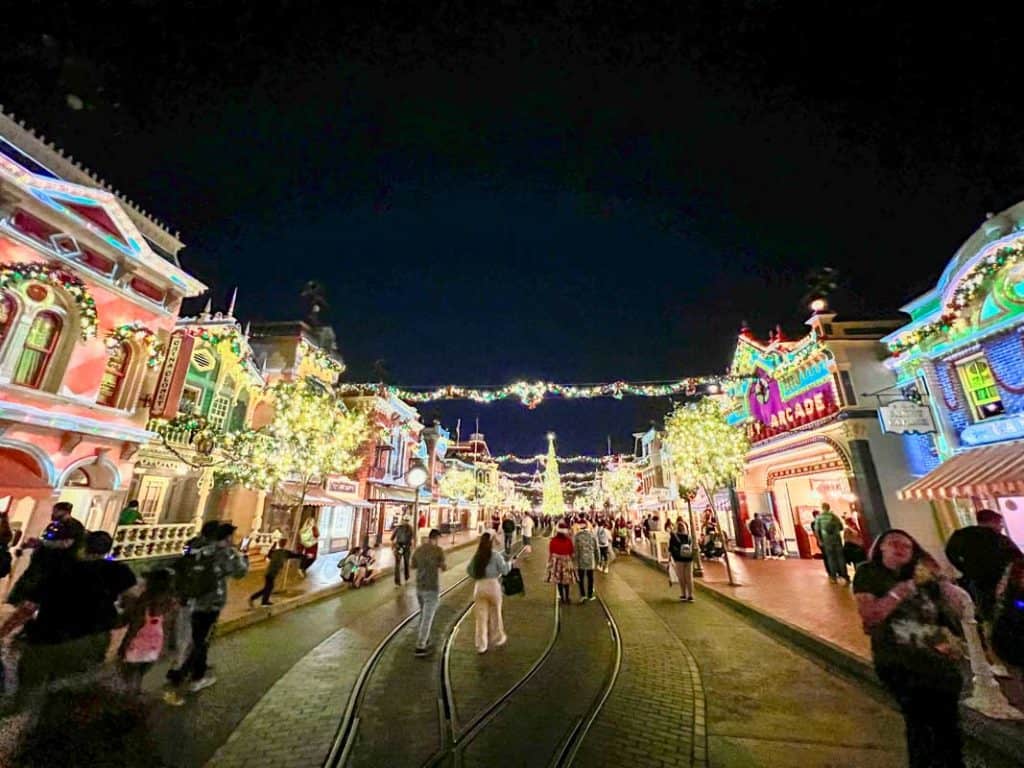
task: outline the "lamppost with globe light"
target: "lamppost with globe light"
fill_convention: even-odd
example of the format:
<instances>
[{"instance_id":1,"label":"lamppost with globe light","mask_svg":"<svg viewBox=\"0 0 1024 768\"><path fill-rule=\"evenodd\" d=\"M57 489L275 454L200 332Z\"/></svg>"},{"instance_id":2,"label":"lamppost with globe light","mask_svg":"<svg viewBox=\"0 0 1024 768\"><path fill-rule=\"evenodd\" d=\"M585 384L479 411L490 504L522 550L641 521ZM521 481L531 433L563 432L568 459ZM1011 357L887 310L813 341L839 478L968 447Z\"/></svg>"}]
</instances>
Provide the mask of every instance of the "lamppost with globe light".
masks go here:
<instances>
[{"instance_id":1,"label":"lamppost with globe light","mask_svg":"<svg viewBox=\"0 0 1024 768\"><path fill-rule=\"evenodd\" d=\"M409 468L406 473L404 478L407 485L413 489L414 493L413 520L414 518L417 534L417 543L419 542L420 534L420 530L418 512L420 489L426 482L428 478L428 473L426 467L423 462L417 459L411 463Z\"/></svg>"}]
</instances>

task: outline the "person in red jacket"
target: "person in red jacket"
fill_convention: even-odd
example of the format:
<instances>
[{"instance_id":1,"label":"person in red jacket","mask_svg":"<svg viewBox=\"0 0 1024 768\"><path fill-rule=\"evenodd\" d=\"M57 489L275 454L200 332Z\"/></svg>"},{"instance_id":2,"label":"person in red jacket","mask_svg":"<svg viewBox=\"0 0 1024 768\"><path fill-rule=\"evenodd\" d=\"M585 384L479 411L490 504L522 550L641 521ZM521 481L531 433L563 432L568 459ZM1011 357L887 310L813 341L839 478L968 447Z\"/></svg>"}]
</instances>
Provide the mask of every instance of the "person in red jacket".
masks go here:
<instances>
[{"instance_id":1,"label":"person in red jacket","mask_svg":"<svg viewBox=\"0 0 1024 768\"><path fill-rule=\"evenodd\" d=\"M549 554L547 569L546 581L556 583L561 602L568 604L570 600L570 585L576 582L576 569L574 559L574 546L568 528L564 523L560 523L557 527L555 536L549 541Z\"/></svg>"}]
</instances>

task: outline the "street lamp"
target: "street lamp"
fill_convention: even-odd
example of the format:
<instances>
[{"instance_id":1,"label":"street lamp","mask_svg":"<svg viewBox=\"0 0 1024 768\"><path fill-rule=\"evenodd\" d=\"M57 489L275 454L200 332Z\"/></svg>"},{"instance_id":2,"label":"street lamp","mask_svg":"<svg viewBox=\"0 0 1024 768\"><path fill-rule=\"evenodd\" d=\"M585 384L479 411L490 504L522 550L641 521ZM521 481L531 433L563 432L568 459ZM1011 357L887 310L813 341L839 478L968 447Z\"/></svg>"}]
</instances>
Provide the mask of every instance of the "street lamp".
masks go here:
<instances>
[{"instance_id":1,"label":"street lamp","mask_svg":"<svg viewBox=\"0 0 1024 768\"><path fill-rule=\"evenodd\" d=\"M405 483L414 490L414 495L413 519L414 519L418 538L419 534L418 506L420 489L426 482L428 478L428 472L423 462L419 460L415 460L411 464L405 475Z\"/></svg>"}]
</instances>

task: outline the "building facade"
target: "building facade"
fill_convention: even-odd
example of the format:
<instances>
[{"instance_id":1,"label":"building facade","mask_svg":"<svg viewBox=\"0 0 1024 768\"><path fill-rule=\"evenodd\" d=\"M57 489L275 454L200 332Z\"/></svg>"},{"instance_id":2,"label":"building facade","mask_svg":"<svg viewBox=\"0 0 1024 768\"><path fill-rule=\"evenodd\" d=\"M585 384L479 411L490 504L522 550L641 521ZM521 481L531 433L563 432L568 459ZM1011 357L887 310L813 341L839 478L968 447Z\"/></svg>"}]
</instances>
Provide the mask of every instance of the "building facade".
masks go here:
<instances>
[{"instance_id":1,"label":"building facade","mask_svg":"<svg viewBox=\"0 0 1024 768\"><path fill-rule=\"evenodd\" d=\"M807 322L810 332L794 342L778 331L766 341L757 340L747 328L740 333L730 373L736 377L727 389L725 403L729 422L748 431L751 442L743 474L737 483L738 541L750 545L746 524L754 514L774 517L790 556L813 557L819 549L809 527L815 511L827 502L840 516L853 515L870 539L892 526L911 530L932 551L940 541L933 518L897 496L897 491L912 479L900 436L883 432L878 419L879 393L892 393L896 378L883 362L885 349L880 339L900 325L898 321L842 321L832 312L817 312Z\"/></svg>"},{"instance_id":2,"label":"building facade","mask_svg":"<svg viewBox=\"0 0 1024 768\"><path fill-rule=\"evenodd\" d=\"M47 524L53 502L70 501L75 515L87 528L113 530L128 492L139 448L154 436L147 428L148 403L156 383L156 372L174 326L183 298L201 294L206 288L182 269L176 255L182 242L51 148L0 114L0 510L7 512L12 526L34 536Z\"/></svg>"},{"instance_id":3,"label":"building facade","mask_svg":"<svg viewBox=\"0 0 1024 768\"><path fill-rule=\"evenodd\" d=\"M956 528L976 522L973 513L984 506L1002 511L1010 537L1024 547L1024 343L1024 201L985 221L956 252L933 288L902 308L912 320L885 337L891 356L886 365L898 375L900 401L898 407L912 414L919 403L926 417L904 427L903 440L912 471L919 479L900 491L901 498L911 501L926 515L931 508L944 539Z\"/></svg>"}]
</instances>

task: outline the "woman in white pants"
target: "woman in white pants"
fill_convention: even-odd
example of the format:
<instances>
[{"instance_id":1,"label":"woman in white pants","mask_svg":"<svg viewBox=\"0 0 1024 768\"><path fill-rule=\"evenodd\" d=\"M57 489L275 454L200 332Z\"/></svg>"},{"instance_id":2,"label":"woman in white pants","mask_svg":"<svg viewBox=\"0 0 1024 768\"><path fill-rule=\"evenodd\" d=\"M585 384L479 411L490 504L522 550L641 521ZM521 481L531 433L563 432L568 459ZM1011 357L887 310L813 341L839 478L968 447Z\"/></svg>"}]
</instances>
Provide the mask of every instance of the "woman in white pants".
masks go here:
<instances>
[{"instance_id":1,"label":"woman in white pants","mask_svg":"<svg viewBox=\"0 0 1024 768\"><path fill-rule=\"evenodd\" d=\"M503 646L507 641L502 619L502 590L499 578L509 572L511 563L505 559L500 549L494 549L492 534L486 533L480 537L477 549L467 568L468 575L474 579L475 644L478 653L483 654L491 647Z\"/></svg>"}]
</instances>

